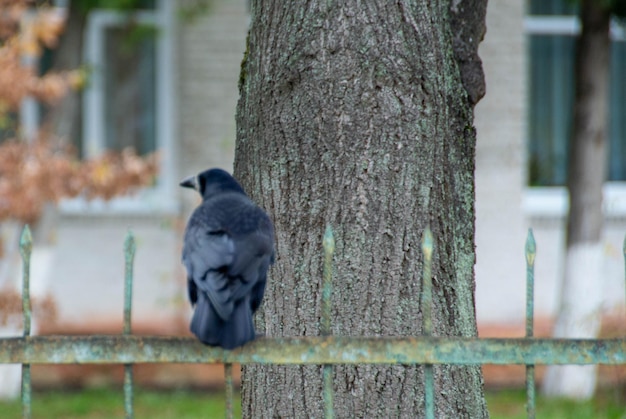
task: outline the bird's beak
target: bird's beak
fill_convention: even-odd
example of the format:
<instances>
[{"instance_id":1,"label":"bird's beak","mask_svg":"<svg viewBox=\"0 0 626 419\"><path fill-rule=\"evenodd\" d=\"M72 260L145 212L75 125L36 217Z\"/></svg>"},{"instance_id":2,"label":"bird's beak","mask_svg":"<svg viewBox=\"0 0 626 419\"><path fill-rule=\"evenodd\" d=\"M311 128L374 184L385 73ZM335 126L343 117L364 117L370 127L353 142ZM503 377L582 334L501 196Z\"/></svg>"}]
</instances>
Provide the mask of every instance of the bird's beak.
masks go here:
<instances>
[{"instance_id":1,"label":"bird's beak","mask_svg":"<svg viewBox=\"0 0 626 419\"><path fill-rule=\"evenodd\" d=\"M190 188L193 189L198 190L197 176L190 176L181 181L179 185L182 187Z\"/></svg>"}]
</instances>

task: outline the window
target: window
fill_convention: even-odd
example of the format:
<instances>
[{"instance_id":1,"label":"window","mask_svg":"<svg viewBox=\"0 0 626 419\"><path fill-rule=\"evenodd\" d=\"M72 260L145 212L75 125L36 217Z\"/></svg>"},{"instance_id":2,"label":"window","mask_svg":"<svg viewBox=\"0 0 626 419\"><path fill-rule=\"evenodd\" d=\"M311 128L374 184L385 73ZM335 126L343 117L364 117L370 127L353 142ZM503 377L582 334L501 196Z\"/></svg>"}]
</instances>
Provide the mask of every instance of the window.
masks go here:
<instances>
[{"instance_id":1,"label":"window","mask_svg":"<svg viewBox=\"0 0 626 419\"><path fill-rule=\"evenodd\" d=\"M104 47L103 89L104 111L104 148L120 151L131 146L141 155L153 152L157 149L155 128L156 122L156 35L148 26L146 30L131 27L130 29L113 27L105 30L103 35Z\"/></svg>"},{"instance_id":2,"label":"window","mask_svg":"<svg viewBox=\"0 0 626 419\"><path fill-rule=\"evenodd\" d=\"M89 12L83 45L85 62L90 72L89 82L83 96L83 132L78 147L85 157L96 156L108 150L121 150L130 146L135 148L140 155L158 150L160 155L160 174L154 187L142 190L137 196L116 198L109 202L74 199L63 201L60 207L63 212L77 213L174 212L177 208L175 203L174 162L174 121L173 66L175 62L173 51L173 23L175 15L173 2L166 0L148 1L132 13L113 10L96 9Z\"/></svg>"},{"instance_id":3,"label":"window","mask_svg":"<svg viewBox=\"0 0 626 419\"><path fill-rule=\"evenodd\" d=\"M568 147L572 123L574 92L574 71L575 37L580 31L580 26L575 5L568 0L530 0L529 5L529 15L526 19L525 26L528 37L529 65L529 118L528 181L530 186L562 186L566 183ZM609 152L608 181L626 181L626 76L626 42L625 29L614 23L611 28L612 43L611 52L608 146Z\"/></svg>"}]
</instances>

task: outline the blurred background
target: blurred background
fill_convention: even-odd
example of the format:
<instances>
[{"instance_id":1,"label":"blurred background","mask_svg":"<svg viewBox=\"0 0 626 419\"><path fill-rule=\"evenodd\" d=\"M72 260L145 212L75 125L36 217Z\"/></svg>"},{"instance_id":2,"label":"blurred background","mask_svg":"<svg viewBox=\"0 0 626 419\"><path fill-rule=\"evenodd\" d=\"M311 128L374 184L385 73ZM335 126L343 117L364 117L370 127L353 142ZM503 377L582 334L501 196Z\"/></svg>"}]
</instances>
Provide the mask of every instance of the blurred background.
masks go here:
<instances>
[{"instance_id":1,"label":"blurred background","mask_svg":"<svg viewBox=\"0 0 626 419\"><path fill-rule=\"evenodd\" d=\"M5 2L15 17L12 34L3 34L3 50L13 34L20 43L17 73L0 72L14 89L18 75L27 73L24 89L16 93L5 87L0 88L0 136L5 160L16 162L14 185L40 185L58 172L83 181L80 186L18 198L0 179L0 199L17 201L12 210L1 213L0 287L6 297L20 287L18 237L24 222L32 224L35 234L31 285L35 303L35 332L42 334L120 333L123 315L123 240L130 229L137 239L132 328L136 334L187 335L191 310L186 299L185 279L180 260L182 226L199 198L178 188L178 180L212 166L232 171L239 71L244 49L250 10L245 0L59 1L49 2ZM523 336L525 307L525 241L528 228L532 227L537 244L535 301L536 333L547 337L551 333L561 294L568 200L565 185L573 114L575 38L581 32L574 3L564 0L531 0L527 1L490 1L487 12L487 32L479 50L486 76L487 94L476 106L475 123L478 134L476 165L476 305L480 336ZM610 96L608 110L608 177L603 190L602 273L590 280L601 290L603 333L624 333L624 254L622 250L626 222L626 29L613 21L611 32ZM156 386L220 386L223 381L222 369L210 366L137 366L136 381ZM34 366L33 379L36 386L89 386L121 381L122 367ZM485 367L487 385L517 385L523 382L522 367ZM0 299L0 334L21 335L13 298ZM6 395L18 390L9 379L13 367L1 366ZM40 158L19 149L19 144L41 144ZM600 370L600 378L608 381L623 380L617 371Z\"/></svg>"}]
</instances>

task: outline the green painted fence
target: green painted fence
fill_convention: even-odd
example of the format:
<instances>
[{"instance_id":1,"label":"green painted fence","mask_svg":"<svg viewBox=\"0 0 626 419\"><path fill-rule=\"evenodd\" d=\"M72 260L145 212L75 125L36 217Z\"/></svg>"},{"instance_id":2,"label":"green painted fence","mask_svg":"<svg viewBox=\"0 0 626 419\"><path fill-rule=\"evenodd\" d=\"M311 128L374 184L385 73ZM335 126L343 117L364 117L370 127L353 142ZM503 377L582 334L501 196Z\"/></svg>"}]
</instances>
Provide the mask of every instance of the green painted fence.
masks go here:
<instances>
[{"instance_id":1,"label":"green painted fence","mask_svg":"<svg viewBox=\"0 0 626 419\"><path fill-rule=\"evenodd\" d=\"M333 418L333 396L332 381L334 364L418 364L424 366L425 414L426 418L434 418L434 393L433 366L439 364L476 365L487 364L511 364L526 365L527 414L530 419L535 417L535 392L534 367L538 364L600 364L615 365L626 364L626 339L539 339L533 337L533 304L535 243L531 230L526 242L527 291L526 338L466 338L433 336L431 312L432 304L432 289L431 272L433 240L429 229L425 232L422 245L424 264L421 306L423 315L423 335L416 337L380 338L331 336L331 319L332 265L334 242L332 230L327 228L324 238L324 272L322 291L321 337L263 338L231 351L204 346L194 338L134 336L130 333L133 269L135 243L132 234L128 234L124 246L126 268L125 277L124 330L122 335L65 336L30 336L31 311L29 293L30 258L32 247L31 231L26 226L21 237L20 247L23 260L23 301L24 337L0 338L0 363L22 364L22 401L24 418L31 418L31 392L30 364L124 364L124 389L126 418L133 418L133 363L224 363L226 378L226 409L228 418L232 417L233 390L232 363L285 364L310 364L323 365L323 399L326 418Z\"/></svg>"}]
</instances>

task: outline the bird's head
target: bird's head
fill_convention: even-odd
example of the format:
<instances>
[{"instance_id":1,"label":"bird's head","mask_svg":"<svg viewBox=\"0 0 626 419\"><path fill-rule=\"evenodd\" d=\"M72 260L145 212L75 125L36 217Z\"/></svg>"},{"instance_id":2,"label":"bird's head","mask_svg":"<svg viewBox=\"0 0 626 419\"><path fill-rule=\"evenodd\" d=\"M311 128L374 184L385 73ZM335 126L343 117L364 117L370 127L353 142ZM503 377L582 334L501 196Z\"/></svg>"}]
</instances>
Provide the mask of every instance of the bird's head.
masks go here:
<instances>
[{"instance_id":1,"label":"bird's head","mask_svg":"<svg viewBox=\"0 0 626 419\"><path fill-rule=\"evenodd\" d=\"M210 169L200 173L197 175L188 177L181 181L180 186L197 190L205 200L217 194L225 192L239 192L245 195L245 192L239 183L227 172L221 169Z\"/></svg>"}]
</instances>

